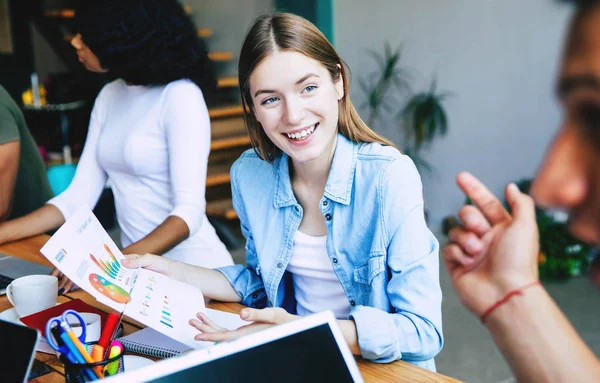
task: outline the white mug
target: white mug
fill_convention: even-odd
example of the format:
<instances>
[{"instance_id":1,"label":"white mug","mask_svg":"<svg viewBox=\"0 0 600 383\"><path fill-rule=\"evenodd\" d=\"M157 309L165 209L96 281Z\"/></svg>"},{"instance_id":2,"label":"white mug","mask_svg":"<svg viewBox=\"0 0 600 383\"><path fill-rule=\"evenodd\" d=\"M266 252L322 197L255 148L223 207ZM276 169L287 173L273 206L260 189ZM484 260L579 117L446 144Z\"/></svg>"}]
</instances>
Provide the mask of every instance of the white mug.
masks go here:
<instances>
[{"instance_id":1,"label":"white mug","mask_svg":"<svg viewBox=\"0 0 600 383\"><path fill-rule=\"evenodd\" d=\"M99 340L101 333L101 319L99 315L94 313L79 312L84 321L86 325L86 334L85 343L93 342L97 342ZM75 336L79 337L81 335L82 331L80 323L76 317L71 315L67 315L67 320Z\"/></svg>"},{"instance_id":2,"label":"white mug","mask_svg":"<svg viewBox=\"0 0 600 383\"><path fill-rule=\"evenodd\" d=\"M10 302L15 308L19 316L23 317L46 309L55 306L58 294L58 280L55 276L47 275L28 275L14 280L6 289L6 294Z\"/></svg>"}]
</instances>

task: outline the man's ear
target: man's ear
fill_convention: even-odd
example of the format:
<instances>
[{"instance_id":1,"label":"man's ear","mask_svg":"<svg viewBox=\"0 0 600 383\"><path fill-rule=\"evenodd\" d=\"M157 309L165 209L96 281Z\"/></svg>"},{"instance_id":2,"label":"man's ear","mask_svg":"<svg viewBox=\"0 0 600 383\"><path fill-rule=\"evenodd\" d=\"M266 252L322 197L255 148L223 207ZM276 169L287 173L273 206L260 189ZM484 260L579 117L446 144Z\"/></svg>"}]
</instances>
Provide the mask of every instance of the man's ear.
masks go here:
<instances>
[{"instance_id":1,"label":"man's ear","mask_svg":"<svg viewBox=\"0 0 600 383\"><path fill-rule=\"evenodd\" d=\"M341 64L338 63L337 66L339 70L340 75L339 75L337 80L334 84L338 95L338 101L339 101L343 98L345 93L344 90L344 82L342 69Z\"/></svg>"}]
</instances>

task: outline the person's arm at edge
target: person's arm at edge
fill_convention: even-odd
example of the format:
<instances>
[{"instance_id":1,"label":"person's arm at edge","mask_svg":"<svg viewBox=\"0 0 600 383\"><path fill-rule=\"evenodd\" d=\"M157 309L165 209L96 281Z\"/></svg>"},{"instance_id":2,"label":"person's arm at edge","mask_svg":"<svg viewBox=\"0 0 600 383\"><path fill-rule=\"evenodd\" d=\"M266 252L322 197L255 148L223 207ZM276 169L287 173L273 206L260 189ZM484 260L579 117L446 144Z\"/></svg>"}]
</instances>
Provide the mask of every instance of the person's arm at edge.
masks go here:
<instances>
[{"instance_id":1,"label":"person's arm at edge","mask_svg":"<svg viewBox=\"0 0 600 383\"><path fill-rule=\"evenodd\" d=\"M491 313L485 323L495 342L511 367L518 381L523 382L555 381L560 382L572 381L583 382L600 382L600 361L583 341L565 316L543 287L536 286L524 290L523 295L514 296Z\"/></svg>"},{"instance_id":2,"label":"person's arm at edge","mask_svg":"<svg viewBox=\"0 0 600 383\"><path fill-rule=\"evenodd\" d=\"M0 223L0 243L10 242L33 236L38 235L57 228L63 224L65 220L61 212L54 205L46 204L40 208L22 217Z\"/></svg>"},{"instance_id":3,"label":"person's arm at edge","mask_svg":"<svg viewBox=\"0 0 600 383\"><path fill-rule=\"evenodd\" d=\"M12 208L14 191L19 164L20 144L19 140L12 141L0 144L0 222L5 221L10 215Z\"/></svg>"}]
</instances>

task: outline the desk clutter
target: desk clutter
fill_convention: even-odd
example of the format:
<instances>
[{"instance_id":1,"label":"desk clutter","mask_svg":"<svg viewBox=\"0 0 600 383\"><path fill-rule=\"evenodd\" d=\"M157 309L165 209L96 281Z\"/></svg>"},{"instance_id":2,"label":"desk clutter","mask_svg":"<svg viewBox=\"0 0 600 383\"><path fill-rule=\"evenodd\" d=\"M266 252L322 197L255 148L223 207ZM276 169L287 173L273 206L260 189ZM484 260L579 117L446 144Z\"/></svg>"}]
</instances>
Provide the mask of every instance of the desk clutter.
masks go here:
<instances>
[{"instance_id":1,"label":"desk clutter","mask_svg":"<svg viewBox=\"0 0 600 383\"><path fill-rule=\"evenodd\" d=\"M123 335L122 316L116 313L106 313L84 302L80 299L74 299L31 315L23 317L19 317L14 308L3 311L0 315L1 319L6 319L10 316L10 322L22 326L26 326L39 332L37 351L49 354L56 354L65 369L65 377L67 382L84 382L93 381L127 371L131 371L155 363L152 360L134 355L125 355L126 351L143 354L136 349L126 346L127 342L126 338L116 338ZM136 338L152 342L152 337L148 338L148 331L141 330ZM164 337L162 341L171 344L179 343L161 334L156 333ZM158 347L161 343L154 346L151 342L147 347Z\"/></svg>"},{"instance_id":2,"label":"desk clutter","mask_svg":"<svg viewBox=\"0 0 600 383\"><path fill-rule=\"evenodd\" d=\"M82 382L93 381L125 371L123 356L125 352L124 346L116 339L122 332L121 320L122 316L114 312L107 314L85 303L78 298L32 315L21 318L21 322L32 328L36 329L45 336L45 341L56 354L64 365L67 382Z\"/></svg>"},{"instance_id":3,"label":"desk clutter","mask_svg":"<svg viewBox=\"0 0 600 383\"><path fill-rule=\"evenodd\" d=\"M60 359L65 367L65 375L67 383L80 382L87 382L94 381L125 372L125 364L124 360L125 348L119 341L113 340L107 349L110 350L107 357L102 347L95 343L82 345L81 356L75 363L70 360L68 354L61 354Z\"/></svg>"}]
</instances>

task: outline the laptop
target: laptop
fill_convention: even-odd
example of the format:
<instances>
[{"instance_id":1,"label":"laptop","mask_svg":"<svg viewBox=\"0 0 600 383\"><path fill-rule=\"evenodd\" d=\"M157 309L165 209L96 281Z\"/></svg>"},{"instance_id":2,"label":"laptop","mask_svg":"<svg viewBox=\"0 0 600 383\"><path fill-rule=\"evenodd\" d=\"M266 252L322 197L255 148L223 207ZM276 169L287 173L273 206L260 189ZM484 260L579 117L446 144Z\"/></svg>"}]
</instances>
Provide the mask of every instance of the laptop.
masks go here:
<instances>
[{"instance_id":1,"label":"laptop","mask_svg":"<svg viewBox=\"0 0 600 383\"><path fill-rule=\"evenodd\" d=\"M14 257L0 254L0 295L4 295L6 292L6 288L13 280L24 276L38 274L49 274L53 268L47 266L31 262Z\"/></svg>"},{"instance_id":2,"label":"laptop","mask_svg":"<svg viewBox=\"0 0 600 383\"><path fill-rule=\"evenodd\" d=\"M0 320L0 371L2 371L2 376L1 380L4 382L25 382L29 380L30 376L30 371L35 358L35 350L38 339L38 331L30 328L5 321Z\"/></svg>"},{"instance_id":3,"label":"laptop","mask_svg":"<svg viewBox=\"0 0 600 383\"><path fill-rule=\"evenodd\" d=\"M104 380L109 383L151 382L156 383L193 381L207 383L252 382L270 383L275 382L347 383L363 381L353 355L347 345L332 313L327 311L266 329L229 342L220 343L210 348L193 351L171 359L164 360L144 368L116 375Z\"/></svg>"}]
</instances>

